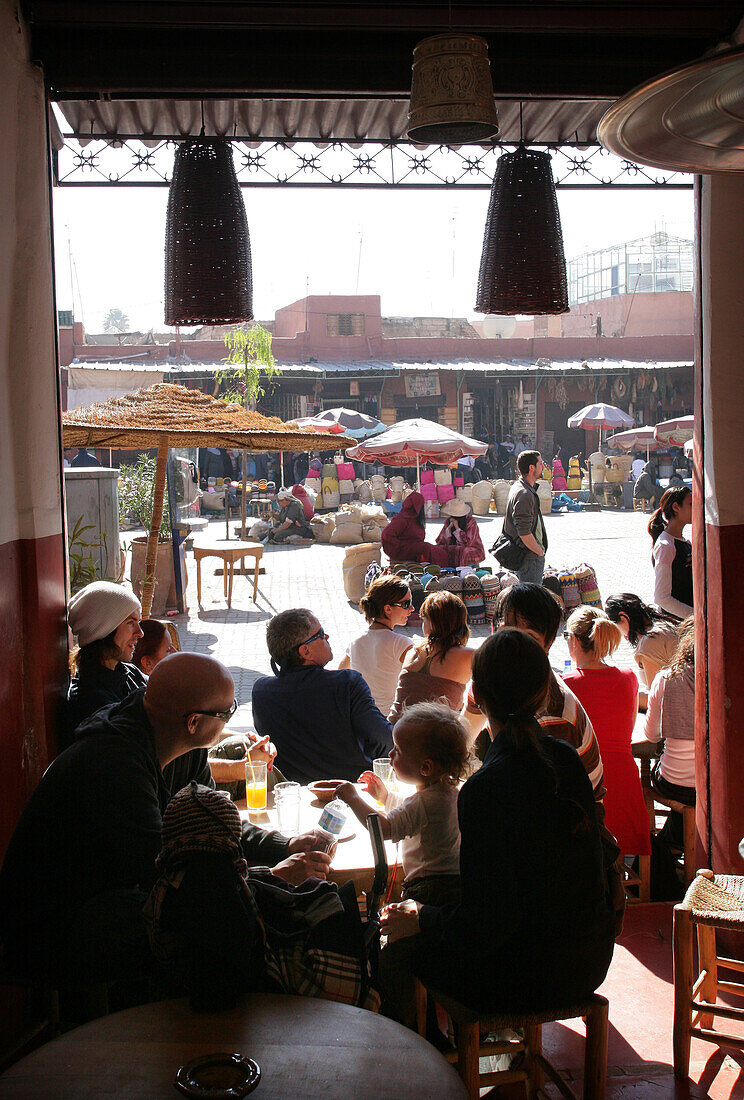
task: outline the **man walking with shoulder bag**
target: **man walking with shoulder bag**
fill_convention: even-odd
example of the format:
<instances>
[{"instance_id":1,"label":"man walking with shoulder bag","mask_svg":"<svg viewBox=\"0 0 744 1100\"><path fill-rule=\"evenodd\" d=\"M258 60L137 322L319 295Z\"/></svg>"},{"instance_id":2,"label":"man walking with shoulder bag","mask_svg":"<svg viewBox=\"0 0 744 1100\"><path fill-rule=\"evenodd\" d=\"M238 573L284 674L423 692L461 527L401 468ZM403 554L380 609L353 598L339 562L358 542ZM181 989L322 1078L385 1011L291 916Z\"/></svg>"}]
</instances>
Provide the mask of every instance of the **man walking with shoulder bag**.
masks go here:
<instances>
[{"instance_id":1,"label":"man walking with shoulder bag","mask_svg":"<svg viewBox=\"0 0 744 1100\"><path fill-rule=\"evenodd\" d=\"M548 541L537 492L536 484L542 473L544 464L539 452L535 450L523 450L517 458L518 478L510 489L501 536L493 548L493 552L501 564L517 573L520 583L541 583L544 569Z\"/></svg>"}]
</instances>

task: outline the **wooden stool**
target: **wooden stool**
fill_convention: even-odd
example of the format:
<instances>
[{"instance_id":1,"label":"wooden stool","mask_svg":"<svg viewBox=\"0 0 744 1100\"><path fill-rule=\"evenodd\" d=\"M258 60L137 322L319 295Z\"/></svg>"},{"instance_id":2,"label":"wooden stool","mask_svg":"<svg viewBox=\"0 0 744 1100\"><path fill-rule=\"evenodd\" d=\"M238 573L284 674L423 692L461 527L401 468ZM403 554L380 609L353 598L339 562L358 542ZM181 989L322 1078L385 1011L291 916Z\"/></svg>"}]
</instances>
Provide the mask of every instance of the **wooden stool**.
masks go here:
<instances>
[{"instance_id":1,"label":"wooden stool","mask_svg":"<svg viewBox=\"0 0 744 1100\"><path fill-rule=\"evenodd\" d=\"M643 498L637 498L633 497L633 511L640 511L643 513L651 512L651 502Z\"/></svg>"},{"instance_id":2,"label":"wooden stool","mask_svg":"<svg viewBox=\"0 0 744 1100\"><path fill-rule=\"evenodd\" d=\"M586 1034L583 1096L592 1100L603 1100L605 1093L608 1029L608 1000L595 993L585 1004L551 1012L539 1012L528 1015L506 1014L480 1014L433 988L428 988L416 980L417 1026L420 1034L425 1036L427 996L442 1007L457 1030L457 1050L444 1055L449 1061L455 1064L472 1100L477 1100L481 1087L526 1081L528 1096L534 1096L542 1086L546 1074L564 1096L576 1100L576 1096L542 1053L542 1024L582 1017L586 1020ZM524 1068L480 1073L478 1058L524 1051ZM524 1031L524 1039L480 1042L481 1032L518 1028Z\"/></svg>"},{"instance_id":3,"label":"wooden stool","mask_svg":"<svg viewBox=\"0 0 744 1100\"><path fill-rule=\"evenodd\" d=\"M625 863L625 856L632 853L622 853L618 860L618 865L624 880L626 895L629 901L636 901L640 903L650 902L650 867L651 859L650 855L638 855L639 868L637 873ZM637 889L637 894L629 891Z\"/></svg>"},{"instance_id":4,"label":"wooden stool","mask_svg":"<svg viewBox=\"0 0 744 1100\"><path fill-rule=\"evenodd\" d=\"M654 801L666 807L672 811L682 814L683 820L683 851L684 873L684 885L688 887L694 878L696 821L696 807L687 805L659 794L656 789L651 788ZM652 824L652 832L656 832L654 820Z\"/></svg>"},{"instance_id":5,"label":"wooden stool","mask_svg":"<svg viewBox=\"0 0 744 1100\"><path fill-rule=\"evenodd\" d=\"M674 982L674 1014L673 1037L674 1073L677 1079L684 1080L688 1078L691 1036L723 1046L732 1046L744 1051L744 1038L714 1031L713 1018L718 1015L731 1020L744 1021L744 1009L716 1004L718 990L744 998L744 982L721 981L718 977L718 966L744 974L744 965L742 961L717 956L715 928L744 931L744 876L715 876L711 870L699 870L683 901L674 907L673 940ZM699 972L695 978L693 962L693 925L697 928Z\"/></svg>"}]
</instances>

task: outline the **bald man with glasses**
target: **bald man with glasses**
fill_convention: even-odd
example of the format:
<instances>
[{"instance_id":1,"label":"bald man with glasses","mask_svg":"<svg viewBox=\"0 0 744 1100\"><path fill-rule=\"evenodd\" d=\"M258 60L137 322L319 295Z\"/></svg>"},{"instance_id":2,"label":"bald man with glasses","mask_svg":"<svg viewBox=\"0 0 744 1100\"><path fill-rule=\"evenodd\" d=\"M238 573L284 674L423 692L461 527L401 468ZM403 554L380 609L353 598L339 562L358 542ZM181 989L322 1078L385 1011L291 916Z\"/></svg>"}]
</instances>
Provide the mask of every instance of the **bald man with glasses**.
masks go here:
<instances>
[{"instance_id":1,"label":"bald man with glasses","mask_svg":"<svg viewBox=\"0 0 744 1100\"><path fill-rule=\"evenodd\" d=\"M11 972L67 983L72 980L106 981L145 972L153 965L141 908L157 876L156 862L161 846L162 816L172 796L192 780L214 788L206 752L223 737L225 723L236 709L233 679L225 666L208 656L179 652L163 659L154 669L146 687L96 713L79 727L76 741L52 762L28 801L10 843L0 873L0 936L5 948L4 962ZM248 862L265 866L289 882L298 883L313 875L325 878L330 861L313 833L291 839L246 823L241 842Z\"/></svg>"},{"instance_id":2,"label":"bald man with glasses","mask_svg":"<svg viewBox=\"0 0 744 1100\"><path fill-rule=\"evenodd\" d=\"M253 686L252 703L254 724L257 735L270 737L277 750L276 765L288 779L304 784L327 777L355 781L363 770L371 769L373 759L388 755L392 746L392 727L376 706L367 683L359 673L350 669L329 670L325 667L334 657L329 638L321 624L309 609L300 608L283 612L275 616L267 625L267 643L274 675L259 678Z\"/></svg>"}]
</instances>

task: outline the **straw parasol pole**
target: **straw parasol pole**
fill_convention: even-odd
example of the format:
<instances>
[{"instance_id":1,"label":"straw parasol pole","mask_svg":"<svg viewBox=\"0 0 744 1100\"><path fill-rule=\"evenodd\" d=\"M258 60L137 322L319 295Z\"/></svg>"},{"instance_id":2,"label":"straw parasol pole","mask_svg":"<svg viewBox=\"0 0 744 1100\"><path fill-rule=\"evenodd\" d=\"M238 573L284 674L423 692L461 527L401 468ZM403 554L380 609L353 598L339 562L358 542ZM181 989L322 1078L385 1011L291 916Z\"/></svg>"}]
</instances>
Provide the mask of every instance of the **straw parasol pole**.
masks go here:
<instances>
[{"instance_id":1,"label":"straw parasol pole","mask_svg":"<svg viewBox=\"0 0 744 1100\"><path fill-rule=\"evenodd\" d=\"M212 446L233 447L259 453L280 450L294 452L325 448L328 434L300 428L293 422L285 423L275 417L267 417L236 404L217 400L197 390L166 383L158 383L122 396L64 413L62 419L64 445L135 448L142 449L157 448L157 461L152 514L147 544L145 572L142 594L142 618L149 618L154 586L159 530L163 513L168 453L173 446L191 447ZM355 443L352 439L342 436L333 440L344 449Z\"/></svg>"}]
</instances>

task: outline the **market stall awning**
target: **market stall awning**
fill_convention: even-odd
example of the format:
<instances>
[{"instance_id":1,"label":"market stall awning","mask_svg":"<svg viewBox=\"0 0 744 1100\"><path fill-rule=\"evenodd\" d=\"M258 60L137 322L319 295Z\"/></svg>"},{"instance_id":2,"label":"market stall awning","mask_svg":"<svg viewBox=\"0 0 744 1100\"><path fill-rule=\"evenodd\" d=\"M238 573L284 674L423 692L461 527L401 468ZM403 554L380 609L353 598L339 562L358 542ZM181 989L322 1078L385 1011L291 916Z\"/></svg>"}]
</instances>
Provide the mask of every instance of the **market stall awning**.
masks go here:
<instances>
[{"instance_id":1,"label":"market stall awning","mask_svg":"<svg viewBox=\"0 0 744 1100\"><path fill-rule=\"evenodd\" d=\"M682 447L687 441L693 438L694 430L694 419L693 415L689 415L668 420L657 424L654 430L655 439L659 442L668 446Z\"/></svg>"}]
</instances>

